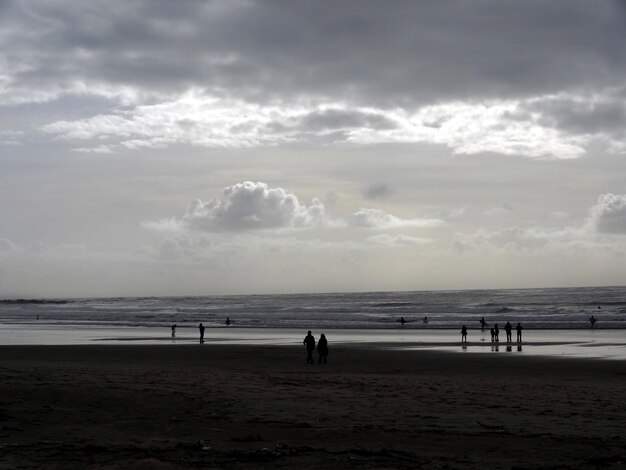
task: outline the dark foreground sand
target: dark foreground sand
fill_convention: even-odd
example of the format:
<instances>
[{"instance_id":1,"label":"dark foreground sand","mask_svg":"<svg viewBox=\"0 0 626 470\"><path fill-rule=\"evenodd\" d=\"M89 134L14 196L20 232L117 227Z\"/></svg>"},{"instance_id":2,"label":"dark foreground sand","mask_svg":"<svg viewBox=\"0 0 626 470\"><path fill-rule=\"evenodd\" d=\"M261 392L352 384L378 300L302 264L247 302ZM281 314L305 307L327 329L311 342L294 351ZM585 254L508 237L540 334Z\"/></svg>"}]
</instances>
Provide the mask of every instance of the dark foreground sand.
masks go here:
<instances>
[{"instance_id":1,"label":"dark foreground sand","mask_svg":"<svg viewBox=\"0 0 626 470\"><path fill-rule=\"evenodd\" d=\"M472 355L422 351L395 351L343 345L332 348L329 365L306 365L302 348L290 347L222 346L208 344L176 346L46 346L0 347L0 468L312 468L626 468L626 366L625 362L479 354Z\"/></svg>"}]
</instances>

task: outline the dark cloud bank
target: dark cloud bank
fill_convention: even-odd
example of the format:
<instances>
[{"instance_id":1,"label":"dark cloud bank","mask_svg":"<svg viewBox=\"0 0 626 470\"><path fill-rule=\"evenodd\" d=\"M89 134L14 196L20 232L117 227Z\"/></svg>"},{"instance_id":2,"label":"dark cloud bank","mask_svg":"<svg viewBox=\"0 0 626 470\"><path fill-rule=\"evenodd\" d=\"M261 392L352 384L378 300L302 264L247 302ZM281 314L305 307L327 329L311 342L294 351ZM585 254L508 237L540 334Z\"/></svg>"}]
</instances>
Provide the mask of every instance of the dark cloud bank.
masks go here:
<instances>
[{"instance_id":1,"label":"dark cloud bank","mask_svg":"<svg viewBox=\"0 0 626 470\"><path fill-rule=\"evenodd\" d=\"M49 2L44 0L29 2L4 1L0 5L3 68L8 75L8 88L64 90L79 82L112 84L162 92L179 92L195 85L236 95L258 103L277 98L284 100L304 95L350 100L355 103L387 107L435 103L443 100L525 96L573 89L621 86L626 72L626 7L619 1L464 1L434 2L322 1L317 2L216 0L207 2L139 1L131 2L77 1ZM355 119L349 116L312 116L313 124L322 125L329 119Z\"/></svg>"}]
</instances>

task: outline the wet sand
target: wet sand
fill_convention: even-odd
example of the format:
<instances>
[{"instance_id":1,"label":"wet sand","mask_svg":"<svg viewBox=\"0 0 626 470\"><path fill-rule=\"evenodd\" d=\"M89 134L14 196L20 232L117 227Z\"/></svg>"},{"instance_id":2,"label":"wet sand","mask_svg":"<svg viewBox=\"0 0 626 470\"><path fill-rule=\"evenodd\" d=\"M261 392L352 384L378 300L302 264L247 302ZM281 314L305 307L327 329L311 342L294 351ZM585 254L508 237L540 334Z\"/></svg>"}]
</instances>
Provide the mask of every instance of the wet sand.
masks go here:
<instances>
[{"instance_id":1,"label":"wet sand","mask_svg":"<svg viewBox=\"0 0 626 470\"><path fill-rule=\"evenodd\" d=\"M626 464L626 408L623 403L626 386L626 362L516 355L467 354L353 345L332 346L328 365L306 365L304 349L295 346L189 345L124 345L2 346L0 350L0 468L44 467L49 468L419 468L624 468Z\"/></svg>"}]
</instances>

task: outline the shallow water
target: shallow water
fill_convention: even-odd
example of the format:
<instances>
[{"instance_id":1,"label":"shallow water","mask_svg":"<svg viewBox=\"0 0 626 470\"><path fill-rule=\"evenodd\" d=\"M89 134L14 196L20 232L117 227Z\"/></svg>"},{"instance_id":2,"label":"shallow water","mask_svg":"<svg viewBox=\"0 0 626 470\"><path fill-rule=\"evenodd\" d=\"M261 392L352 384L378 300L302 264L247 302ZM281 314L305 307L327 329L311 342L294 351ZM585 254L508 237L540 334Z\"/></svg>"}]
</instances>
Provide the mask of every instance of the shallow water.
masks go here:
<instances>
[{"instance_id":1,"label":"shallow water","mask_svg":"<svg viewBox=\"0 0 626 470\"><path fill-rule=\"evenodd\" d=\"M332 344L369 344L392 348L441 350L469 354L514 354L612 359L626 360L626 331L605 329L569 330L525 330L522 344L513 343L509 344L502 340L497 344L491 343L488 331L468 330L468 344L460 344L460 333L456 330L416 330L399 328L395 330L383 329L329 329L324 331L332 348ZM123 344L163 344L172 346L197 344L199 337L196 327L179 327L175 338L171 338L170 327L120 327L41 325L35 324L5 324L0 327L0 345L51 345L96 344L118 345ZM213 327L205 331L206 346L213 344L279 345L300 345L306 333L303 329L277 328ZM314 336L319 337L320 331L313 331Z\"/></svg>"}]
</instances>

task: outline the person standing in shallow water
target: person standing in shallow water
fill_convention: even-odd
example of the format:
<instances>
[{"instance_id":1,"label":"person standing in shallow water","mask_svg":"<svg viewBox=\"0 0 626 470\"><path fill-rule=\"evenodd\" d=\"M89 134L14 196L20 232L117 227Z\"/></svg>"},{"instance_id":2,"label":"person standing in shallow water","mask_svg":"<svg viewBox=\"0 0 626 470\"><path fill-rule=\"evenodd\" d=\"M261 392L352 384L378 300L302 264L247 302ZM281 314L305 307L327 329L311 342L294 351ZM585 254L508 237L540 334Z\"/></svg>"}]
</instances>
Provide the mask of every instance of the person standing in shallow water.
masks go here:
<instances>
[{"instance_id":1,"label":"person standing in shallow water","mask_svg":"<svg viewBox=\"0 0 626 470\"><path fill-rule=\"evenodd\" d=\"M315 349L315 339L311 333L310 329L302 342L306 347L307 353L307 357L306 362L311 364L315 362L314 361L312 355L312 354Z\"/></svg>"},{"instance_id":2,"label":"person standing in shallow water","mask_svg":"<svg viewBox=\"0 0 626 470\"><path fill-rule=\"evenodd\" d=\"M328 353L329 352L327 338L326 340L325 334L321 334L320 338L318 342L317 349L319 356L318 362L326 364L327 363L327 359Z\"/></svg>"},{"instance_id":3,"label":"person standing in shallow water","mask_svg":"<svg viewBox=\"0 0 626 470\"><path fill-rule=\"evenodd\" d=\"M467 329L465 325L463 325L461 331L462 342L466 343L467 341Z\"/></svg>"},{"instance_id":4,"label":"person standing in shallow water","mask_svg":"<svg viewBox=\"0 0 626 470\"><path fill-rule=\"evenodd\" d=\"M201 323L200 322L198 329L199 327L200 339L200 343L204 343L204 338L205 328L203 324Z\"/></svg>"},{"instance_id":5,"label":"person standing in shallow water","mask_svg":"<svg viewBox=\"0 0 626 470\"><path fill-rule=\"evenodd\" d=\"M522 331L523 329L522 325L518 322L516 327L517 337L516 339L518 343L521 343L522 341Z\"/></svg>"},{"instance_id":6,"label":"person standing in shallow water","mask_svg":"<svg viewBox=\"0 0 626 470\"><path fill-rule=\"evenodd\" d=\"M494 326L493 331L494 329L494 340L495 342L499 342L499 328L497 323L495 323Z\"/></svg>"},{"instance_id":7,"label":"person standing in shallow water","mask_svg":"<svg viewBox=\"0 0 626 470\"><path fill-rule=\"evenodd\" d=\"M508 320L504 328L506 333L506 341L508 342L512 342L512 326Z\"/></svg>"},{"instance_id":8,"label":"person standing in shallow water","mask_svg":"<svg viewBox=\"0 0 626 470\"><path fill-rule=\"evenodd\" d=\"M484 317L481 317L480 321L481 327L481 331L485 331L484 330L487 325L486 321L485 321Z\"/></svg>"},{"instance_id":9,"label":"person standing in shallow water","mask_svg":"<svg viewBox=\"0 0 626 470\"><path fill-rule=\"evenodd\" d=\"M592 328L595 326L596 321L597 321L593 315L592 314L589 320L590 323Z\"/></svg>"}]
</instances>

